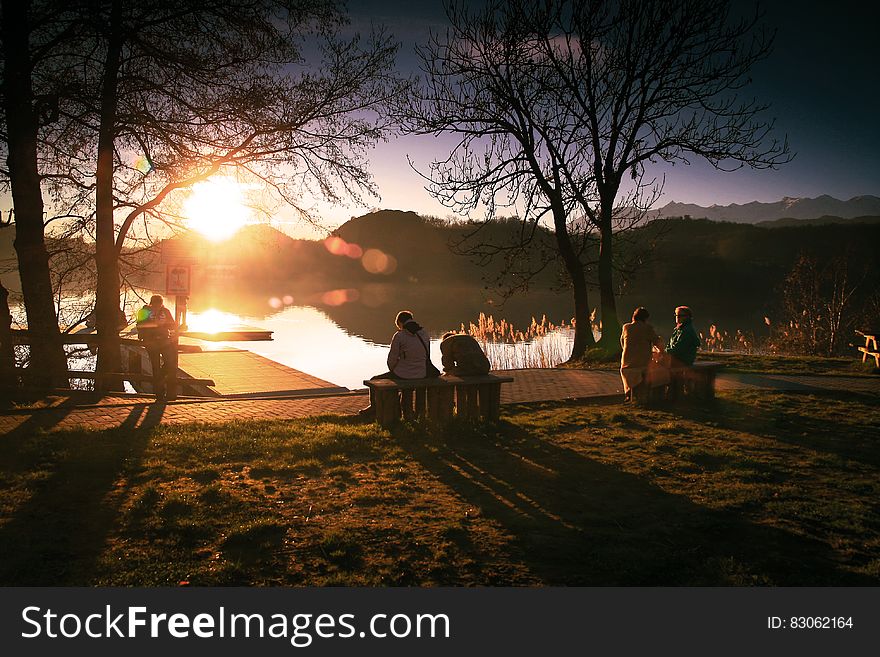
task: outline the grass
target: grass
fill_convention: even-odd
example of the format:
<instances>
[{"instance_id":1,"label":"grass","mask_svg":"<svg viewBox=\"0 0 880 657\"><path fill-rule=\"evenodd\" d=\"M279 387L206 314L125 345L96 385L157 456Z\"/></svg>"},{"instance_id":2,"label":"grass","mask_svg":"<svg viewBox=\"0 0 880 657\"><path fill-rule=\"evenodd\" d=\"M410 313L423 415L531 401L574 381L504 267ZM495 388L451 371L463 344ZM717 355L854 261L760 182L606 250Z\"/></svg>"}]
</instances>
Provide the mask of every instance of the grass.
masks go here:
<instances>
[{"instance_id":1,"label":"grass","mask_svg":"<svg viewBox=\"0 0 880 657\"><path fill-rule=\"evenodd\" d=\"M300 421L163 426L135 431L57 431L5 436L0 451L0 585L174 586L181 585L418 585L880 585L880 459L880 399L868 396L758 392L725 393L713 405L653 409L556 403L505 408L499 427L455 426L444 436L417 425L402 425L393 432L330 416Z\"/></svg>"},{"instance_id":2,"label":"grass","mask_svg":"<svg viewBox=\"0 0 880 657\"><path fill-rule=\"evenodd\" d=\"M875 367L872 359L863 364L857 357L827 357L760 354L742 354L738 353L701 351L696 360L705 361L717 361L725 364L725 372L757 373L771 375L812 375L845 376L875 376L880 373ZM592 357L589 353L584 360L575 364L566 364L565 367L572 367L612 371L619 369L619 358L603 360L598 350Z\"/></svg>"},{"instance_id":3,"label":"grass","mask_svg":"<svg viewBox=\"0 0 880 657\"><path fill-rule=\"evenodd\" d=\"M840 357L792 356L761 354L737 354L718 352L708 352L700 355L700 360L715 360L725 363L728 371L770 374L805 375L873 376L879 373L872 360L864 363L857 357Z\"/></svg>"}]
</instances>

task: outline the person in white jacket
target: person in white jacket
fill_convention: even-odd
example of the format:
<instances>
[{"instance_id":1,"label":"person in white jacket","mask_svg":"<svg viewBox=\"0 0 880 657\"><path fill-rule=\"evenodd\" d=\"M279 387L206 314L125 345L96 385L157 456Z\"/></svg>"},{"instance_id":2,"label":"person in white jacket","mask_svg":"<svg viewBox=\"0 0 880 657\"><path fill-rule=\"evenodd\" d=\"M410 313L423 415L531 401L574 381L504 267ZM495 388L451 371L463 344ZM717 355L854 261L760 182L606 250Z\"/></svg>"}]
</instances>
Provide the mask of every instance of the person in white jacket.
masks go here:
<instances>
[{"instance_id":1,"label":"person in white jacket","mask_svg":"<svg viewBox=\"0 0 880 657\"><path fill-rule=\"evenodd\" d=\"M389 371L372 377L370 379L418 379L427 377L430 339L426 331L413 318L412 311L404 310L397 314L395 322L398 329L392 338L387 361ZM366 418L372 418L375 414L373 394L371 389L370 406L360 411L359 416Z\"/></svg>"}]
</instances>

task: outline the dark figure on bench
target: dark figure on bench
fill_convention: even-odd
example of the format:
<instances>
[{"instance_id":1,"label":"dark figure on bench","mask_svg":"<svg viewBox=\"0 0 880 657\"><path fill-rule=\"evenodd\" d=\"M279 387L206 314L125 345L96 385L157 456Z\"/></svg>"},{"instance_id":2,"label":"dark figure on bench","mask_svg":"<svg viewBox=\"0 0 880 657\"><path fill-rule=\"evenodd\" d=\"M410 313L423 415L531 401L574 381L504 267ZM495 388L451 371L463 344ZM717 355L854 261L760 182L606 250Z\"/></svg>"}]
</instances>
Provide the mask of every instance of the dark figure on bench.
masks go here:
<instances>
[{"instance_id":1,"label":"dark figure on bench","mask_svg":"<svg viewBox=\"0 0 880 657\"><path fill-rule=\"evenodd\" d=\"M440 346L442 357L442 366L445 373L461 376L476 376L488 374L490 370L490 363L476 339L469 335L451 331L443 334Z\"/></svg>"}]
</instances>

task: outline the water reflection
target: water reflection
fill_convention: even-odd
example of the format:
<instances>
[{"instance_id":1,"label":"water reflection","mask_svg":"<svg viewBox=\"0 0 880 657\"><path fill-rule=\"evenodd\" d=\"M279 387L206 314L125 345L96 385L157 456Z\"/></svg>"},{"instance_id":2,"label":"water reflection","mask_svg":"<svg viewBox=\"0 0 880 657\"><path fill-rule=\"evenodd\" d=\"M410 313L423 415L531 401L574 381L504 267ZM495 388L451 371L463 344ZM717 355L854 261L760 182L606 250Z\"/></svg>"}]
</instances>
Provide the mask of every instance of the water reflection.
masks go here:
<instances>
[{"instance_id":1,"label":"water reflection","mask_svg":"<svg viewBox=\"0 0 880 657\"><path fill-rule=\"evenodd\" d=\"M231 278L222 282L196 279L188 310L188 326L193 331L216 332L244 324L275 332L273 342L203 342L204 349L231 348L245 349L333 383L351 388L361 388L363 379L386 370L387 349L395 329L393 321L398 310L409 309L432 336L431 351L435 364L440 365L439 338L444 332L476 321L481 313L505 320L519 328L526 328L534 317L545 315L554 324L571 323L571 297L568 291L537 290L510 298L502 309L486 297L480 285L427 286L413 280L410 284L366 283L349 286L339 281L321 281L317 275L307 283L287 280L268 280L257 283ZM660 334L667 337L673 326L672 308L687 301L695 310L698 331L707 332L710 323L726 330L767 330L760 307L741 307L719 299L681 299L672 291L662 298L622 297L618 306L620 318L626 320L635 305L646 305L652 312L651 321ZM542 348L562 360L570 348L571 333L563 330ZM508 350L491 360L518 366L516 350ZM125 311L131 316L141 303L130 297ZM14 304L12 310L24 323L23 309ZM144 299L148 299L153 290L140 290ZM169 298L166 305L173 308L174 298ZM76 369L87 369L78 363Z\"/></svg>"},{"instance_id":2,"label":"water reflection","mask_svg":"<svg viewBox=\"0 0 880 657\"><path fill-rule=\"evenodd\" d=\"M186 323L189 331L211 334L230 330L242 324L242 318L234 314L215 309L211 309L200 313L188 313Z\"/></svg>"},{"instance_id":3,"label":"water reflection","mask_svg":"<svg viewBox=\"0 0 880 657\"><path fill-rule=\"evenodd\" d=\"M206 350L234 348L244 349L330 382L350 388L362 388L364 379L387 370L386 360L391 339L395 329L392 321L388 320L385 339L378 343L350 333L336 324L326 313L312 307L292 306L270 316L260 318L237 316L214 309L190 312L190 329L195 330L211 330L194 327L213 327L214 332L240 324L258 323L260 328L273 331L273 341L227 341L201 343ZM519 343L515 345L505 344L490 344L487 351L491 361L507 368L530 366L526 352L530 345ZM564 359L570 349L572 335L569 330L563 330L535 341L540 353L549 359L542 365L550 366ZM430 343L431 358L436 365L440 366L439 336L433 334Z\"/></svg>"},{"instance_id":4,"label":"water reflection","mask_svg":"<svg viewBox=\"0 0 880 657\"><path fill-rule=\"evenodd\" d=\"M265 317L236 316L211 309L202 312L190 311L190 326L209 325L213 316L235 317L233 324L257 324L262 328L273 331L273 341L224 342L208 343L206 349L238 348L247 350L330 382L350 388L363 388L362 381L372 375L386 371L387 344L376 344L362 337L349 334L329 318L324 312L312 307L290 306L279 312ZM439 347L433 339L431 345L432 358L439 362ZM387 337L389 343L394 329L390 326Z\"/></svg>"},{"instance_id":5,"label":"water reflection","mask_svg":"<svg viewBox=\"0 0 880 657\"><path fill-rule=\"evenodd\" d=\"M557 322L570 318L568 295L544 292L521 296L508 302L502 312L484 297L482 289L476 286L450 287L417 285L369 284L354 288L307 286L287 281L261 283L259 291L249 288L202 286L189 302L188 323L191 330L219 331L232 325L251 325L274 332L272 342L214 342L204 348L242 348L341 386L360 389L364 379L387 370L386 359L391 338L395 331L394 318L400 309L412 310L418 322L425 326L432 338L430 345L432 360L440 366L439 337L445 332L477 320L481 312L504 317L520 326L527 326L533 315L540 316L545 313ZM567 344L571 337L564 333L557 339ZM517 362L512 354L498 362Z\"/></svg>"}]
</instances>

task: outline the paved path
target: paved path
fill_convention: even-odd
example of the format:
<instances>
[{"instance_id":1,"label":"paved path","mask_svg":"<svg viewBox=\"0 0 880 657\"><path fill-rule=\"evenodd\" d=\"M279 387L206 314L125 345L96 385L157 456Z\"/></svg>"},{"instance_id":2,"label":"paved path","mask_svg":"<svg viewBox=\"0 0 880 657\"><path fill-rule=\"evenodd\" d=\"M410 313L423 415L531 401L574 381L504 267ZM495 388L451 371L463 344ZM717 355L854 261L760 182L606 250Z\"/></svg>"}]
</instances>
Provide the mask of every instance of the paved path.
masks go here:
<instances>
[{"instance_id":1,"label":"paved path","mask_svg":"<svg viewBox=\"0 0 880 657\"><path fill-rule=\"evenodd\" d=\"M0 435L21 435L40 430L81 427L101 429L116 427L135 428L163 423L208 422L263 419L288 419L328 414L351 415L367 404L366 394L358 392L317 397L246 399L187 399L169 403L156 403L152 397L107 397L85 404L62 398L55 399L55 406L41 409L0 411ZM619 399L622 392L618 372L565 369L534 369L498 373L514 376L515 383L503 386L502 404L570 399L599 398ZM880 379L871 377L806 376L738 374L721 374L717 381L717 390L765 389L805 391L834 390L860 394L880 394Z\"/></svg>"}]
</instances>

